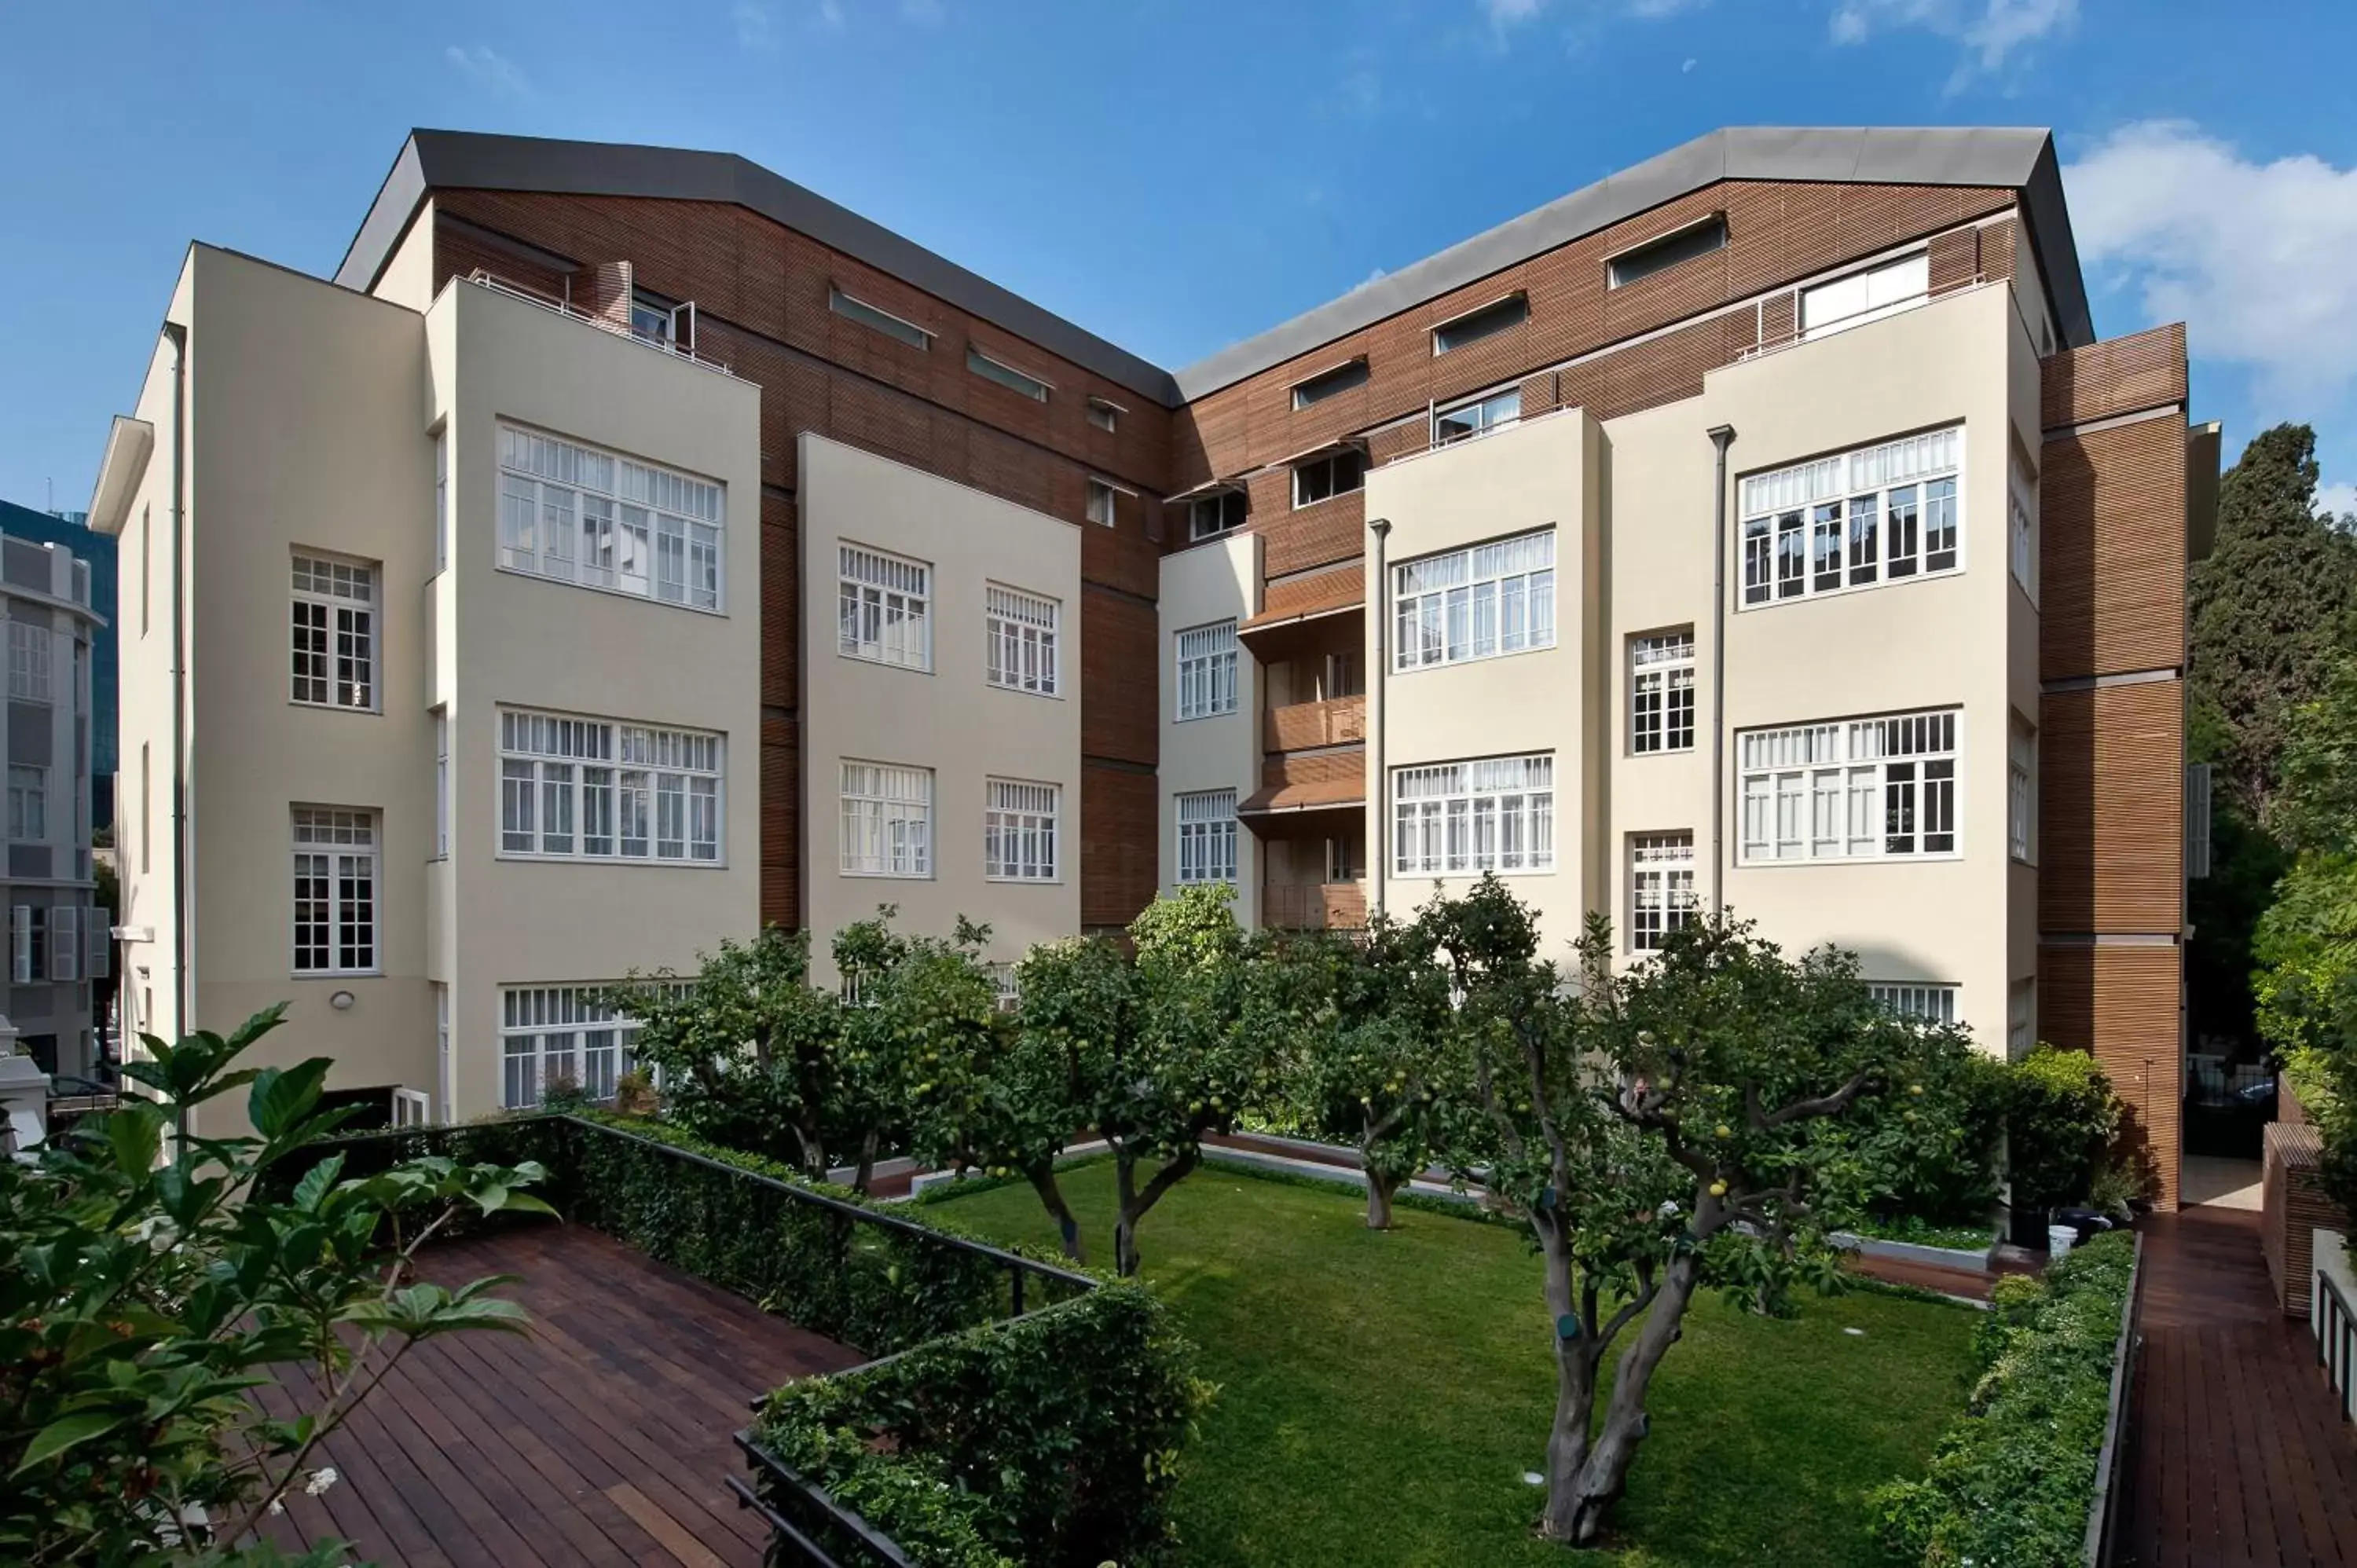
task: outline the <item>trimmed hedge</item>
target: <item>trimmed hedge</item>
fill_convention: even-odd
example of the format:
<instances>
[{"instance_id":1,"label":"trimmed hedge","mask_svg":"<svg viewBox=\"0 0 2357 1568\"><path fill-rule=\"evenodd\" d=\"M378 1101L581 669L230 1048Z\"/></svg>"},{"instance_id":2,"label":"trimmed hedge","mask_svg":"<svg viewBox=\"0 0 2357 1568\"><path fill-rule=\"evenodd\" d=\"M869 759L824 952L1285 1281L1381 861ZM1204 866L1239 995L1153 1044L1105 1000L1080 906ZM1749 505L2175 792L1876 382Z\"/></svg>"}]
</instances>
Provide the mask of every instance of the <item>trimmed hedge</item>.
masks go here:
<instances>
[{"instance_id":1,"label":"trimmed hedge","mask_svg":"<svg viewBox=\"0 0 2357 1568\"><path fill-rule=\"evenodd\" d=\"M1211 1390L1192 1376L1193 1349L1173 1330L1166 1309L1140 1285L1125 1281L1021 1318L934 1341L864 1369L791 1383L770 1396L756 1425L762 1445L887 1535L922 1568L1092 1568L1113 1561L1132 1568L1161 1560L1172 1543L1167 1507L1178 1454ZM757 1468L764 1500L824 1541L830 1531Z\"/></svg>"},{"instance_id":2,"label":"trimmed hedge","mask_svg":"<svg viewBox=\"0 0 2357 1568\"><path fill-rule=\"evenodd\" d=\"M1974 1347L1980 1370L1964 1416L1943 1436L1926 1477L1879 1487L1872 1498L1881 1536L1893 1562L1932 1568L1973 1564L2001 1568L2072 1568L2081 1563L2109 1414L2110 1386L2135 1258L2133 1235L2114 1231L2074 1250L2038 1280L2001 1280Z\"/></svg>"}]
</instances>

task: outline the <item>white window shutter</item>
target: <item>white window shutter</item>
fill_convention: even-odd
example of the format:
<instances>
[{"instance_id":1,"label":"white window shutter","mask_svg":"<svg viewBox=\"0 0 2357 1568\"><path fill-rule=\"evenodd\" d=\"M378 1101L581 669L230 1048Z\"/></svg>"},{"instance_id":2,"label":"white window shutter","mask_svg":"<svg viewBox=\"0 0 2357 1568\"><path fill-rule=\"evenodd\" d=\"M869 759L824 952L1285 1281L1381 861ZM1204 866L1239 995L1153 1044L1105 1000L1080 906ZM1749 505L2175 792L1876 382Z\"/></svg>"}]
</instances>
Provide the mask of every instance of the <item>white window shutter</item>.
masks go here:
<instances>
[{"instance_id":1,"label":"white window shutter","mask_svg":"<svg viewBox=\"0 0 2357 1568\"><path fill-rule=\"evenodd\" d=\"M32 972L32 943L31 909L29 906L17 905L12 908L11 918L12 963L11 968L12 981L16 983L28 983L35 978Z\"/></svg>"},{"instance_id":2,"label":"white window shutter","mask_svg":"<svg viewBox=\"0 0 2357 1568\"><path fill-rule=\"evenodd\" d=\"M80 979L81 937L78 908L71 906L56 906L50 911L50 940L48 952L48 978L53 981L74 981Z\"/></svg>"}]
</instances>

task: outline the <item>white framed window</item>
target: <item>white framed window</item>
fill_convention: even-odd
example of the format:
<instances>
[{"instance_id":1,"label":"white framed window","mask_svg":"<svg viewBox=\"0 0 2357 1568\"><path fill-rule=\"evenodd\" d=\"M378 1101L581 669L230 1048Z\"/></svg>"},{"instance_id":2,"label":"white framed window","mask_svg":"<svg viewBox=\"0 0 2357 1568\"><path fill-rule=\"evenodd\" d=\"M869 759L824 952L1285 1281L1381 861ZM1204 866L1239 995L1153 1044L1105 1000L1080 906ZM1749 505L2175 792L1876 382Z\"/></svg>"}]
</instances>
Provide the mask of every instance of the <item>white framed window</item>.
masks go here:
<instances>
[{"instance_id":1,"label":"white framed window","mask_svg":"<svg viewBox=\"0 0 2357 1568\"><path fill-rule=\"evenodd\" d=\"M379 862L376 813L369 810L299 806L293 809L293 970L297 975L371 974L379 971Z\"/></svg>"},{"instance_id":2,"label":"white framed window","mask_svg":"<svg viewBox=\"0 0 2357 1568\"><path fill-rule=\"evenodd\" d=\"M1527 295L1517 293L1458 317L1434 328L1432 336L1432 351L1436 357L1523 325L1529 314Z\"/></svg>"},{"instance_id":3,"label":"white framed window","mask_svg":"<svg viewBox=\"0 0 2357 1568\"><path fill-rule=\"evenodd\" d=\"M1231 789L1178 794L1175 799L1177 840L1177 879L1180 884L1234 883L1239 873L1235 790Z\"/></svg>"},{"instance_id":4,"label":"white framed window","mask_svg":"<svg viewBox=\"0 0 2357 1568\"><path fill-rule=\"evenodd\" d=\"M1803 291L1800 307L1800 324L1803 338L1813 338L1889 317L1921 302L1928 295L1930 284L1928 250L1870 267Z\"/></svg>"},{"instance_id":5,"label":"white framed window","mask_svg":"<svg viewBox=\"0 0 2357 1568\"><path fill-rule=\"evenodd\" d=\"M1741 481L1738 511L1743 571L1742 608L1957 571L1963 566L1960 484L1964 439L1961 425L1747 477Z\"/></svg>"},{"instance_id":6,"label":"white framed window","mask_svg":"<svg viewBox=\"0 0 2357 1568\"><path fill-rule=\"evenodd\" d=\"M1085 416L1089 425L1107 433L1117 431L1120 417L1125 411L1119 405L1101 397L1090 396L1085 401Z\"/></svg>"},{"instance_id":7,"label":"white framed window","mask_svg":"<svg viewBox=\"0 0 2357 1568\"><path fill-rule=\"evenodd\" d=\"M1469 402L1435 414L1432 444L1439 446L1471 438L1516 424L1520 417L1520 387Z\"/></svg>"},{"instance_id":8,"label":"white framed window","mask_svg":"<svg viewBox=\"0 0 2357 1568\"><path fill-rule=\"evenodd\" d=\"M1363 489L1366 456L1357 447L1347 446L1295 466L1293 469L1293 503L1296 510Z\"/></svg>"},{"instance_id":9,"label":"white framed window","mask_svg":"<svg viewBox=\"0 0 2357 1568\"><path fill-rule=\"evenodd\" d=\"M1663 947L1668 933L1691 922L1695 909L1695 849L1691 832L1632 835L1630 841L1630 948L1636 951L1655 951Z\"/></svg>"},{"instance_id":10,"label":"white framed window","mask_svg":"<svg viewBox=\"0 0 2357 1568\"><path fill-rule=\"evenodd\" d=\"M931 568L929 564L845 542L839 545L839 651L843 656L930 671L931 649L930 605Z\"/></svg>"},{"instance_id":11,"label":"white framed window","mask_svg":"<svg viewBox=\"0 0 2357 1568\"><path fill-rule=\"evenodd\" d=\"M607 720L504 709L500 711L500 854L503 856L714 865L721 860L725 744L719 735L630 725Z\"/></svg>"},{"instance_id":12,"label":"white framed window","mask_svg":"<svg viewBox=\"0 0 2357 1568\"><path fill-rule=\"evenodd\" d=\"M1867 982L1868 998L1899 1017L1934 1024L1952 1025L1957 1021L1956 1004L1957 987L1952 983Z\"/></svg>"},{"instance_id":13,"label":"white framed window","mask_svg":"<svg viewBox=\"0 0 2357 1568\"><path fill-rule=\"evenodd\" d=\"M2008 788L2007 809L2009 853L2015 861L2032 863L2034 838L2034 783L2036 773L2036 732L2017 714L2011 719L2008 741Z\"/></svg>"},{"instance_id":14,"label":"white framed window","mask_svg":"<svg viewBox=\"0 0 2357 1568\"><path fill-rule=\"evenodd\" d=\"M2036 1044L2036 982L2034 976L2014 981L2009 987L2007 1047L2009 1060L2018 1061L2030 1053Z\"/></svg>"},{"instance_id":15,"label":"white framed window","mask_svg":"<svg viewBox=\"0 0 2357 1568\"><path fill-rule=\"evenodd\" d=\"M53 981L74 981L81 978L81 909L77 907L60 904L50 910L51 929L47 978Z\"/></svg>"},{"instance_id":16,"label":"white framed window","mask_svg":"<svg viewBox=\"0 0 2357 1568\"><path fill-rule=\"evenodd\" d=\"M1059 839L1060 788L1058 784L988 779L985 829L985 875L988 880L1053 883L1060 880Z\"/></svg>"},{"instance_id":17,"label":"white framed window","mask_svg":"<svg viewBox=\"0 0 2357 1568\"><path fill-rule=\"evenodd\" d=\"M2008 490L2011 570L2016 582L2036 601L2038 480L2017 450L2011 456Z\"/></svg>"},{"instance_id":18,"label":"white framed window","mask_svg":"<svg viewBox=\"0 0 2357 1568\"><path fill-rule=\"evenodd\" d=\"M1231 619L1178 632L1175 638L1176 660L1177 719L1181 722L1235 712L1239 703L1237 622Z\"/></svg>"},{"instance_id":19,"label":"white framed window","mask_svg":"<svg viewBox=\"0 0 2357 1568\"><path fill-rule=\"evenodd\" d=\"M455 1099L455 1064L451 1046L450 1004L449 987L446 983L430 983L435 1006L438 1090L446 1113Z\"/></svg>"},{"instance_id":20,"label":"white framed window","mask_svg":"<svg viewBox=\"0 0 2357 1568\"><path fill-rule=\"evenodd\" d=\"M929 350L933 334L924 328L846 294L837 287L829 286L829 307L833 313L895 338L920 350Z\"/></svg>"},{"instance_id":21,"label":"white framed window","mask_svg":"<svg viewBox=\"0 0 2357 1568\"><path fill-rule=\"evenodd\" d=\"M396 1086L392 1091L391 1104L392 1124L395 1130L416 1129L432 1125L432 1095L426 1091Z\"/></svg>"},{"instance_id":22,"label":"white framed window","mask_svg":"<svg viewBox=\"0 0 2357 1568\"><path fill-rule=\"evenodd\" d=\"M966 356L967 368L971 372L1007 388L1027 398L1042 403L1049 401L1051 384L1039 378L1021 371L970 345Z\"/></svg>"},{"instance_id":23,"label":"white framed window","mask_svg":"<svg viewBox=\"0 0 2357 1568\"><path fill-rule=\"evenodd\" d=\"M1745 864L1845 861L1952 855L1959 852L1957 784L1959 714L1952 709L1742 733L1738 736L1741 812L1740 859Z\"/></svg>"},{"instance_id":24,"label":"white framed window","mask_svg":"<svg viewBox=\"0 0 2357 1568\"><path fill-rule=\"evenodd\" d=\"M19 905L12 908L11 929L12 958L11 977L14 983L26 984L46 977L48 969L49 910L46 907Z\"/></svg>"},{"instance_id":25,"label":"white framed window","mask_svg":"<svg viewBox=\"0 0 2357 1568\"><path fill-rule=\"evenodd\" d=\"M377 707L375 594L377 574L373 566L298 553L292 560L292 702L371 712Z\"/></svg>"},{"instance_id":26,"label":"white framed window","mask_svg":"<svg viewBox=\"0 0 2357 1568\"><path fill-rule=\"evenodd\" d=\"M500 1030L502 1064L502 1107L512 1111L540 1106L551 1086L568 1083L594 1102L612 1100L620 1075L630 1071L639 1024L611 1006L605 985L568 985L502 988Z\"/></svg>"},{"instance_id":27,"label":"white framed window","mask_svg":"<svg viewBox=\"0 0 2357 1568\"><path fill-rule=\"evenodd\" d=\"M1118 519L1118 489L1107 482L1092 478L1084 479L1085 499L1084 514L1089 521L1106 527L1116 526Z\"/></svg>"},{"instance_id":28,"label":"white framed window","mask_svg":"<svg viewBox=\"0 0 2357 1568\"><path fill-rule=\"evenodd\" d=\"M1291 387L1291 404L1297 412L1340 393L1368 384L1371 371L1367 360L1361 357L1318 373Z\"/></svg>"},{"instance_id":29,"label":"white framed window","mask_svg":"<svg viewBox=\"0 0 2357 1568\"><path fill-rule=\"evenodd\" d=\"M438 573L447 568L450 532L448 454L448 435L447 427L434 435L435 467L434 521L435 571Z\"/></svg>"},{"instance_id":30,"label":"white framed window","mask_svg":"<svg viewBox=\"0 0 2357 1568\"><path fill-rule=\"evenodd\" d=\"M435 788L436 839L436 858L448 858L450 843L450 782L449 726L447 708L437 707L433 712L435 755Z\"/></svg>"},{"instance_id":31,"label":"white framed window","mask_svg":"<svg viewBox=\"0 0 2357 1568\"><path fill-rule=\"evenodd\" d=\"M9 694L12 698L47 703L51 700L52 631L48 625L22 619L8 620Z\"/></svg>"},{"instance_id":32,"label":"white framed window","mask_svg":"<svg viewBox=\"0 0 2357 1568\"><path fill-rule=\"evenodd\" d=\"M931 876L931 821L934 777L931 769L847 760L841 764L842 838L839 870L849 875L924 878Z\"/></svg>"},{"instance_id":33,"label":"white framed window","mask_svg":"<svg viewBox=\"0 0 2357 1568\"><path fill-rule=\"evenodd\" d=\"M1695 741L1695 671L1694 634L1689 628L1674 631L1635 637L1630 639L1630 750L1638 755L1692 750Z\"/></svg>"},{"instance_id":34,"label":"white framed window","mask_svg":"<svg viewBox=\"0 0 2357 1568\"><path fill-rule=\"evenodd\" d=\"M1554 870L1552 754L1536 754L1393 769L1393 875L1474 875L1483 872L1548 872Z\"/></svg>"},{"instance_id":35,"label":"white framed window","mask_svg":"<svg viewBox=\"0 0 2357 1568\"><path fill-rule=\"evenodd\" d=\"M725 499L723 486L709 480L503 424L500 428L500 506L498 564L501 568L716 614L725 605Z\"/></svg>"},{"instance_id":36,"label":"white framed window","mask_svg":"<svg viewBox=\"0 0 2357 1568\"><path fill-rule=\"evenodd\" d=\"M1196 499L1189 503L1189 540L1201 541L1244 526L1248 514L1248 498L1243 490L1235 488Z\"/></svg>"},{"instance_id":37,"label":"white framed window","mask_svg":"<svg viewBox=\"0 0 2357 1568\"><path fill-rule=\"evenodd\" d=\"M994 584L986 585L986 682L1003 689L1051 697L1059 694L1060 603L1051 598Z\"/></svg>"},{"instance_id":38,"label":"white framed window","mask_svg":"<svg viewBox=\"0 0 2357 1568\"><path fill-rule=\"evenodd\" d=\"M994 990L994 1003L996 1012L1011 1014L1019 1011L1021 996L1017 962L997 960L985 964Z\"/></svg>"},{"instance_id":39,"label":"white framed window","mask_svg":"<svg viewBox=\"0 0 2357 1568\"><path fill-rule=\"evenodd\" d=\"M1553 647L1555 643L1555 530L1548 529L1403 564L1392 569L1394 621L1394 671L1402 671Z\"/></svg>"},{"instance_id":40,"label":"white framed window","mask_svg":"<svg viewBox=\"0 0 2357 1568\"><path fill-rule=\"evenodd\" d=\"M13 841L38 841L48 837L47 816L48 769L45 767L11 763L6 769L6 836Z\"/></svg>"}]
</instances>

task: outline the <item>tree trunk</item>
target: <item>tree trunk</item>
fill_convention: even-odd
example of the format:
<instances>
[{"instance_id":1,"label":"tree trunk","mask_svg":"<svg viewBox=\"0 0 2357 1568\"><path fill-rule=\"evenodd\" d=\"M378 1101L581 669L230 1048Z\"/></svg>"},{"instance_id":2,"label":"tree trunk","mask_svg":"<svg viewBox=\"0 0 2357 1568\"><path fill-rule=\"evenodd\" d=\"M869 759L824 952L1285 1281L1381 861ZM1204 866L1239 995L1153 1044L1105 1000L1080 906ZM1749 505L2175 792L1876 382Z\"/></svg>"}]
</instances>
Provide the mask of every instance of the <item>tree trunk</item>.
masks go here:
<instances>
[{"instance_id":1,"label":"tree trunk","mask_svg":"<svg viewBox=\"0 0 2357 1568\"><path fill-rule=\"evenodd\" d=\"M1135 1244L1136 1226L1161 1197L1197 1166L1200 1156L1192 1151L1163 1164L1141 1193L1135 1185L1135 1158L1125 1152L1116 1155L1119 1208L1115 1232L1115 1263L1117 1275L1125 1278L1136 1275L1141 1261Z\"/></svg>"},{"instance_id":2,"label":"tree trunk","mask_svg":"<svg viewBox=\"0 0 2357 1568\"><path fill-rule=\"evenodd\" d=\"M1648 1434L1651 1423L1644 1406L1651 1380L1668 1349L1682 1335L1682 1321L1699 1279L1699 1262L1693 1252L1681 1252L1669 1262L1658 1294L1641 1321L1635 1339L1620 1359L1602 1428L1566 1485L1555 1486L1552 1476L1544 1533L1550 1538L1581 1545L1594 1544L1612 1504L1620 1497L1638 1446Z\"/></svg>"},{"instance_id":3,"label":"tree trunk","mask_svg":"<svg viewBox=\"0 0 2357 1568\"><path fill-rule=\"evenodd\" d=\"M1380 1174L1369 1167L1365 1172L1368 1196L1366 1213L1367 1228L1382 1230L1390 1229L1394 1223L1393 1197L1402 1183L1401 1178Z\"/></svg>"},{"instance_id":4,"label":"tree trunk","mask_svg":"<svg viewBox=\"0 0 2357 1568\"><path fill-rule=\"evenodd\" d=\"M865 1197L869 1192L879 1135L877 1130L871 1128L864 1136L853 1187L855 1191Z\"/></svg>"},{"instance_id":5,"label":"tree trunk","mask_svg":"<svg viewBox=\"0 0 2357 1568\"><path fill-rule=\"evenodd\" d=\"M1064 1254L1074 1262L1085 1262L1085 1252L1077 1222L1061 1194L1053 1166L1051 1163L1028 1171L1027 1176L1043 1206L1057 1223Z\"/></svg>"},{"instance_id":6,"label":"tree trunk","mask_svg":"<svg viewBox=\"0 0 2357 1568\"><path fill-rule=\"evenodd\" d=\"M1562 1328L1578 1323L1570 1253L1565 1240L1552 1223L1537 1223L1558 1374L1557 1400L1546 1453L1545 1476L1548 1508L1542 1533L1561 1540L1555 1528L1556 1499L1573 1495L1576 1478L1587 1458L1595 1394L1595 1372L1600 1350L1582 1334L1566 1338Z\"/></svg>"}]
</instances>

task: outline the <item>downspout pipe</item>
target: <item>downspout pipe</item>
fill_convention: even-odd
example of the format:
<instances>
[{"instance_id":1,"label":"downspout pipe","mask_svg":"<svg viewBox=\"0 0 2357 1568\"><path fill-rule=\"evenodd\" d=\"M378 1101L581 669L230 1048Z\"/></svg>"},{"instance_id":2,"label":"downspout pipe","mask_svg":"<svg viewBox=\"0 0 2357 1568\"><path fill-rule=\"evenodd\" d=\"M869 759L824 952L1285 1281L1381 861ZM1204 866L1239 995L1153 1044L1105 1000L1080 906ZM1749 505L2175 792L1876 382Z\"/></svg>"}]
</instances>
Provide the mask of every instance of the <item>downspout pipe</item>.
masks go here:
<instances>
[{"instance_id":1,"label":"downspout pipe","mask_svg":"<svg viewBox=\"0 0 2357 1568\"><path fill-rule=\"evenodd\" d=\"M1367 522L1373 540L1368 596L1374 620L1374 722L1372 745L1374 773L1373 820L1367 857L1372 884L1372 914L1384 913L1388 865L1387 772L1384 738L1387 728L1388 616L1384 551L1392 523L1387 518L1375 518Z\"/></svg>"},{"instance_id":2,"label":"downspout pipe","mask_svg":"<svg viewBox=\"0 0 2357 1568\"><path fill-rule=\"evenodd\" d=\"M184 1036L193 1028L193 991L188 970L189 935L188 835L187 784L185 574L185 483L188 328L181 323L167 321L162 329L174 347L171 470L172 549L171 553L172 843L174 886L173 938L174 992L177 1032Z\"/></svg>"},{"instance_id":3,"label":"downspout pipe","mask_svg":"<svg viewBox=\"0 0 2357 1568\"><path fill-rule=\"evenodd\" d=\"M1725 699L1727 658L1728 520L1728 450L1737 435L1732 425L1719 424L1706 433L1715 447L1712 681L1710 702L1712 746L1712 813L1709 838L1711 859L1711 909L1715 918L1724 914L1724 830L1726 820L1726 746Z\"/></svg>"}]
</instances>

